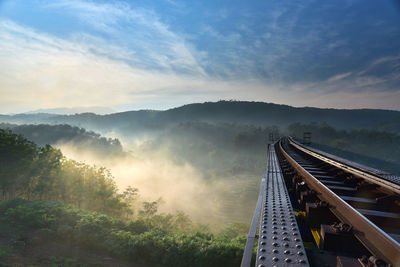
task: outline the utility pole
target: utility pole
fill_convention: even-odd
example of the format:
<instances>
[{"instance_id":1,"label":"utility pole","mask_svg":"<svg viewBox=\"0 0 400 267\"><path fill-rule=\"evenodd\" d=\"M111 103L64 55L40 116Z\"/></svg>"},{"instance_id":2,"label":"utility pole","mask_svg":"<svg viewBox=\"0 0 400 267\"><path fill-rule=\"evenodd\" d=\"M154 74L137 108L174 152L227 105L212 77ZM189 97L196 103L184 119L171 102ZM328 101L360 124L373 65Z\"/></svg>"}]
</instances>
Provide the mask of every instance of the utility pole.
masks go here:
<instances>
[{"instance_id":1,"label":"utility pole","mask_svg":"<svg viewBox=\"0 0 400 267\"><path fill-rule=\"evenodd\" d=\"M303 144L306 145L311 145L311 132L304 132L303 135Z\"/></svg>"},{"instance_id":2,"label":"utility pole","mask_svg":"<svg viewBox=\"0 0 400 267\"><path fill-rule=\"evenodd\" d=\"M274 143L274 135L272 131L270 134L269 132L269 143Z\"/></svg>"}]
</instances>

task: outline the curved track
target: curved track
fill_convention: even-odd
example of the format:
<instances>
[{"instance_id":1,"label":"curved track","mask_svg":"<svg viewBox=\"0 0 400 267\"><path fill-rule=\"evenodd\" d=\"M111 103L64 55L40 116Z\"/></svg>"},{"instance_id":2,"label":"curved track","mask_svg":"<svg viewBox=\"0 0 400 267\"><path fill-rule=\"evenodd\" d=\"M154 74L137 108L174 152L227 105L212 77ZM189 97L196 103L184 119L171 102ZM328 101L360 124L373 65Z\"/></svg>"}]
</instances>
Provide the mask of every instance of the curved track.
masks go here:
<instances>
[{"instance_id":1,"label":"curved track","mask_svg":"<svg viewBox=\"0 0 400 267\"><path fill-rule=\"evenodd\" d=\"M341 162L311 150L298 144L289 138L284 138L275 145L281 165L285 168L292 179L288 185L296 189L300 202L303 202L303 206L313 205L316 201L322 200L332 213L338 220L351 226L353 234L372 255L394 266L400 266L400 185L395 181L386 179L367 170Z\"/></svg>"}]
</instances>

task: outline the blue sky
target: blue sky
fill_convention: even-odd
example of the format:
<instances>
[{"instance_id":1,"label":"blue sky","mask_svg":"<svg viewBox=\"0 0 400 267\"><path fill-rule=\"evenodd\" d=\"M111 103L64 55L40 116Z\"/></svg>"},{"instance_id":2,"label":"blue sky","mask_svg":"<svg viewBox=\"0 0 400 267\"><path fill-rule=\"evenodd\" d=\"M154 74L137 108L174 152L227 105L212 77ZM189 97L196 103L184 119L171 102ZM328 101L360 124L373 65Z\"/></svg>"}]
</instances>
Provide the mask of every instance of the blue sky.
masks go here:
<instances>
[{"instance_id":1,"label":"blue sky","mask_svg":"<svg viewBox=\"0 0 400 267\"><path fill-rule=\"evenodd\" d=\"M369 108L400 109L400 3L395 0L346 0L326 1L296 0L244 1L181 1L177 0L139 1L99 1L77 0L48 1L2 0L0 4L0 113L17 112L43 108L104 106L117 111L146 108L163 109L193 102L214 101L222 99L252 100L306 106L350 108Z\"/></svg>"}]
</instances>

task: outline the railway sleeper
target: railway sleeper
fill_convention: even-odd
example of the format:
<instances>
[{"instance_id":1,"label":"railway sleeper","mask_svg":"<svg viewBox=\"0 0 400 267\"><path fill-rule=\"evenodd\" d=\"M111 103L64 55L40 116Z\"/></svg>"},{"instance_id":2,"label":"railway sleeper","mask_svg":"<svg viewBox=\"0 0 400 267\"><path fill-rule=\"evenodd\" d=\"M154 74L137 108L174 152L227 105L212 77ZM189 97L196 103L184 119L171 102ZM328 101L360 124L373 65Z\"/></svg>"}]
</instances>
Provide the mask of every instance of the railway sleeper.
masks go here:
<instances>
[{"instance_id":1,"label":"railway sleeper","mask_svg":"<svg viewBox=\"0 0 400 267\"><path fill-rule=\"evenodd\" d=\"M358 211L377 225L379 225L382 227L387 227L391 228L392 227L394 228L399 226L400 224L400 215L399 213L385 212L379 210L363 209L357 209Z\"/></svg>"},{"instance_id":2,"label":"railway sleeper","mask_svg":"<svg viewBox=\"0 0 400 267\"><path fill-rule=\"evenodd\" d=\"M380 203L374 198L366 198L353 196L339 195L339 196L353 207L357 209L370 210L377 210L386 212L390 212L398 214L400 214L400 209L396 204L390 203Z\"/></svg>"},{"instance_id":3,"label":"railway sleeper","mask_svg":"<svg viewBox=\"0 0 400 267\"><path fill-rule=\"evenodd\" d=\"M363 179L362 181L360 181L357 185L357 191L368 191L373 190L378 188L378 185L364 181Z\"/></svg>"},{"instance_id":4,"label":"railway sleeper","mask_svg":"<svg viewBox=\"0 0 400 267\"><path fill-rule=\"evenodd\" d=\"M345 181L344 179L344 183L350 186L356 187L355 186L362 181L362 179L361 178L357 178L351 175L350 176L346 176Z\"/></svg>"},{"instance_id":5,"label":"railway sleeper","mask_svg":"<svg viewBox=\"0 0 400 267\"><path fill-rule=\"evenodd\" d=\"M397 204L396 201L399 201L399 197L393 194L389 195L386 195L378 197L375 199L378 205L379 204L384 205L388 205Z\"/></svg>"},{"instance_id":6,"label":"railway sleeper","mask_svg":"<svg viewBox=\"0 0 400 267\"><path fill-rule=\"evenodd\" d=\"M358 191L357 190L357 189L353 187L345 186L333 185L327 184L326 187L327 187L331 190L335 192L337 194L339 194L345 192L350 192L350 193Z\"/></svg>"}]
</instances>

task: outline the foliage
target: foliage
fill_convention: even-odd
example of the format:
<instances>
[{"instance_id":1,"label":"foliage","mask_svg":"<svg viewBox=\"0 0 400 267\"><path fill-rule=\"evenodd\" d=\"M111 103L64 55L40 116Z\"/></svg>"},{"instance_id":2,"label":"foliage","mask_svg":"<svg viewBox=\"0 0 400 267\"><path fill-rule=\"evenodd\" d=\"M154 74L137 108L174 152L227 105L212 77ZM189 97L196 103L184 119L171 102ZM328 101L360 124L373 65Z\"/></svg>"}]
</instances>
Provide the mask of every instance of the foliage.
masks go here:
<instances>
[{"instance_id":1,"label":"foliage","mask_svg":"<svg viewBox=\"0 0 400 267\"><path fill-rule=\"evenodd\" d=\"M65 124L57 125L37 124L18 125L1 123L0 128L5 129L9 129L18 134L22 134L26 138L40 146L44 146L47 144L53 144L51 145L67 143L80 147L81 150L89 150L95 154L111 156L118 156L123 155L122 145L118 139L106 138L97 133L91 131L87 131L83 128L75 127Z\"/></svg>"},{"instance_id":2,"label":"foliage","mask_svg":"<svg viewBox=\"0 0 400 267\"><path fill-rule=\"evenodd\" d=\"M193 223L187 215L180 211L173 214L158 214L158 208L163 199L143 203L138 215L133 217L132 207L138 197L138 189L129 186L123 193L119 193L109 170L66 159L60 151L48 145L40 148L22 136L7 130L0 130L0 142L1 146L0 163L3 167L0 178L2 182L3 200L0 204L0 220L24 229L34 229L43 236L60 239L126 259L142 260L146 264L153 266L230 266L239 264L245 241L244 237L224 234L216 236L206 232L199 232L204 226ZM7 162L9 154L17 163ZM24 166L23 172L18 166ZM62 261L55 258L55 262ZM63 203L72 204L68 206Z\"/></svg>"},{"instance_id":3,"label":"foliage","mask_svg":"<svg viewBox=\"0 0 400 267\"><path fill-rule=\"evenodd\" d=\"M38 153L38 150L35 144L27 140L21 135L16 135L9 131L0 130L0 186L2 190L2 195L4 199L6 193L14 197L15 197L17 186L25 183L26 179L29 175L29 168L33 165L35 158Z\"/></svg>"},{"instance_id":4,"label":"foliage","mask_svg":"<svg viewBox=\"0 0 400 267\"><path fill-rule=\"evenodd\" d=\"M73 242L86 247L107 253L121 258L139 261L152 266L239 266L245 242L245 236L233 238L222 236L217 237L212 234L199 232L193 233L182 233L167 231L153 224L151 220L124 221L100 213L81 210L65 205L60 202L36 201L30 201L19 199L0 202L0 213L4 214L0 220L17 225L37 229L47 229L51 235L58 239ZM181 214L176 217L177 224L183 218Z\"/></svg>"},{"instance_id":5,"label":"foliage","mask_svg":"<svg viewBox=\"0 0 400 267\"><path fill-rule=\"evenodd\" d=\"M148 219L152 217L157 213L159 204L162 200L160 197L157 201L149 202L145 201L144 203L143 201L143 209L140 210L139 213L140 216L145 218Z\"/></svg>"},{"instance_id":6,"label":"foliage","mask_svg":"<svg viewBox=\"0 0 400 267\"><path fill-rule=\"evenodd\" d=\"M219 234L222 236L224 236L228 238L234 238L242 235L246 235L248 233L249 229L248 224L235 222L227 225L227 227Z\"/></svg>"},{"instance_id":7,"label":"foliage","mask_svg":"<svg viewBox=\"0 0 400 267\"><path fill-rule=\"evenodd\" d=\"M0 266L4 266L3 265L1 261L2 260L9 254L9 249L6 247L2 245L0 245Z\"/></svg>"},{"instance_id":8,"label":"foliage","mask_svg":"<svg viewBox=\"0 0 400 267\"><path fill-rule=\"evenodd\" d=\"M43 147L38 147L33 143L29 141L19 134L15 134L8 130L4 130L0 129L0 187L3 200L18 197L22 197L28 199L61 200L66 203L116 216L123 216L131 212L131 206L135 192L135 188L131 188L124 194L120 195L113 178L109 170L66 159L59 150L47 145Z\"/></svg>"}]
</instances>

